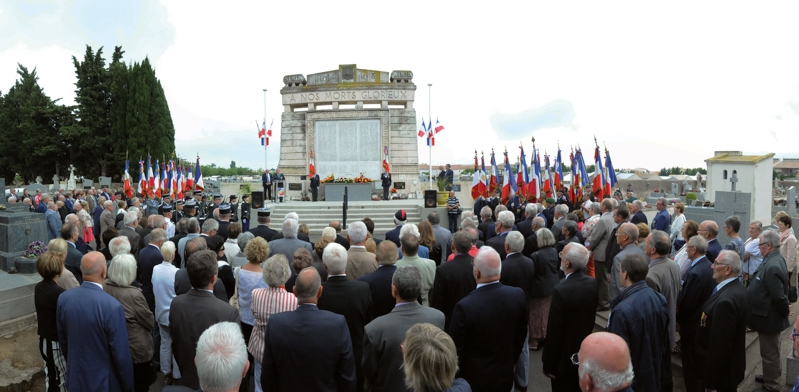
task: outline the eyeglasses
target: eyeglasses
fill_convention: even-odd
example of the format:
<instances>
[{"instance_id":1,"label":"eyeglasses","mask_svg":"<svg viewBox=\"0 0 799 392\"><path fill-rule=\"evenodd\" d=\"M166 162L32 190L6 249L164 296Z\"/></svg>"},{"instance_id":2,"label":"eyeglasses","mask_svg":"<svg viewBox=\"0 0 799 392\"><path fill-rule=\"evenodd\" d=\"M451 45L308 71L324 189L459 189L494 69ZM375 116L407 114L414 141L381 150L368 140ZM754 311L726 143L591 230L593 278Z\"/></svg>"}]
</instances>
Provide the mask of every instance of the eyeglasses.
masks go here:
<instances>
[{"instance_id":1,"label":"eyeglasses","mask_svg":"<svg viewBox=\"0 0 799 392\"><path fill-rule=\"evenodd\" d=\"M766 246L771 244L765 243L759 243L758 247L762 246Z\"/></svg>"},{"instance_id":2,"label":"eyeglasses","mask_svg":"<svg viewBox=\"0 0 799 392\"><path fill-rule=\"evenodd\" d=\"M570 359L573 365L579 365L579 362L578 353L574 353L571 357L570 355Z\"/></svg>"},{"instance_id":3,"label":"eyeglasses","mask_svg":"<svg viewBox=\"0 0 799 392\"><path fill-rule=\"evenodd\" d=\"M726 266L730 265L726 263L722 263L714 261L713 263L712 261L712 265L715 266Z\"/></svg>"}]
</instances>

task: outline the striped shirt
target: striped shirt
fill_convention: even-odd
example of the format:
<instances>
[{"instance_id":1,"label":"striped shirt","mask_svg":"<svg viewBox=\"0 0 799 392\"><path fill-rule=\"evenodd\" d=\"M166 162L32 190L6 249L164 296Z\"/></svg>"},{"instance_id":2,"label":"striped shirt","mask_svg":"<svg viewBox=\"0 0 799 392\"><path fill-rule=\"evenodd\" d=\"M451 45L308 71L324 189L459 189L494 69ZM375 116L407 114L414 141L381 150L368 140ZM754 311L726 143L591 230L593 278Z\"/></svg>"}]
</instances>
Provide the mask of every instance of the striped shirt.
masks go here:
<instances>
[{"instance_id":1,"label":"striped shirt","mask_svg":"<svg viewBox=\"0 0 799 392\"><path fill-rule=\"evenodd\" d=\"M298 306L296 296L292 293L288 293L284 287L269 287L256 289L252 291L252 311L255 318L255 323L249 343L248 350L257 361L261 362L263 356L265 332L268 322L269 316L273 314L295 310Z\"/></svg>"}]
</instances>

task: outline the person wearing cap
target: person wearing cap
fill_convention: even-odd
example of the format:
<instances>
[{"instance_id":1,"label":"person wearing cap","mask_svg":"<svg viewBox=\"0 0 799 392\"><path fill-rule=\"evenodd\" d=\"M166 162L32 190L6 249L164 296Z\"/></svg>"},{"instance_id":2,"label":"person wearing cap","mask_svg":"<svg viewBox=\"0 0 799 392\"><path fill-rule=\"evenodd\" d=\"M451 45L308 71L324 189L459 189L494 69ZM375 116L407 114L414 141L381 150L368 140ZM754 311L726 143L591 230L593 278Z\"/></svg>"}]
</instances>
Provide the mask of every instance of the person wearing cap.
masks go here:
<instances>
[{"instance_id":1,"label":"person wearing cap","mask_svg":"<svg viewBox=\"0 0 799 392\"><path fill-rule=\"evenodd\" d=\"M162 212L160 214L164 216L166 223L166 231L169 239L175 235L175 225L173 222L173 207L169 204L163 204L160 208Z\"/></svg>"},{"instance_id":2,"label":"person wearing cap","mask_svg":"<svg viewBox=\"0 0 799 392\"><path fill-rule=\"evenodd\" d=\"M275 236L278 233L267 225L271 222L271 212L269 208L265 207L257 210L257 220L258 226L248 231L257 237L260 237L264 239L268 242L272 240Z\"/></svg>"},{"instance_id":3,"label":"person wearing cap","mask_svg":"<svg viewBox=\"0 0 799 392\"><path fill-rule=\"evenodd\" d=\"M172 219L175 224L181 220L185 215L184 208L184 201L182 200L177 200L175 203L175 208L173 212L173 219Z\"/></svg>"},{"instance_id":4,"label":"person wearing cap","mask_svg":"<svg viewBox=\"0 0 799 392\"><path fill-rule=\"evenodd\" d=\"M195 215L200 221L204 221L206 217L206 203L203 197L203 192L199 190L195 190L193 193L195 204L196 202L195 208L196 210Z\"/></svg>"},{"instance_id":5,"label":"person wearing cap","mask_svg":"<svg viewBox=\"0 0 799 392\"><path fill-rule=\"evenodd\" d=\"M400 230L407 220L407 215L405 210L401 209L396 212L394 216L394 223L396 227L385 234L385 239L390 240L395 243L399 248L400 244Z\"/></svg>"},{"instance_id":6,"label":"person wearing cap","mask_svg":"<svg viewBox=\"0 0 799 392\"><path fill-rule=\"evenodd\" d=\"M212 204L207 206L207 209L206 218L212 218L217 219L215 215L214 214L214 210L218 208L221 205L222 201L222 194L220 193L214 193L213 195L213 199Z\"/></svg>"},{"instance_id":7,"label":"person wearing cap","mask_svg":"<svg viewBox=\"0 0 799 392\"><path fill-rule=\"evenodd\" d=\"M217 231L217 235L222 236L226 241L228 236L227 231L230 224L231 210L231 206L228 204L222 204L218 206L218 212L219 218L215 220L219 223L219 227Z\"/></svg>"},{"instance_id":8,"label":"person wearing cap","mask_svg":"<svg viewBox=\"0 0 799 392\"><path fill-rule=\"evenodd\" d=\"M185 217L190 218L197 218L197 204L195 200L189 200L184 203L184 209Z\"/></svg>"},{"instance_id":9,"label":"person wearing cap","mask_svg":"<svg viewBox=\"0 0 799 392\"><path fill-rule=\"evenodd\" d=\"M241 210L241 214L242 232L246 232L249 231L250 217L250 212L249 195L244 194L242 197Z\"/></svg>"},{"instance_id":10,"label":"person wearing cap","mask_svg":"<svg viewBox=\"0 0 799 392\"><path fill-rule=\"evenodd\" d=\"M161 202L158 208L158 214L163 215L163 208L165 205L169 205L173 207L172 209L174 212L174 205L172 199L171 194L165 194L162 198Z\"/></svg>"},{"instance_id":11,"label":"person wearing cap","mask_svg":"<svg viewBox=\"0 0 799 392\"><path fill-rule=\"evenodd\" d=\"M239 206L238 199L237 195L232 195L229 197L230 203L229 203L231 210L231 216L230 221L231 223L240 221L239 220L238 213Z\"/></svg>"}]
</instances>

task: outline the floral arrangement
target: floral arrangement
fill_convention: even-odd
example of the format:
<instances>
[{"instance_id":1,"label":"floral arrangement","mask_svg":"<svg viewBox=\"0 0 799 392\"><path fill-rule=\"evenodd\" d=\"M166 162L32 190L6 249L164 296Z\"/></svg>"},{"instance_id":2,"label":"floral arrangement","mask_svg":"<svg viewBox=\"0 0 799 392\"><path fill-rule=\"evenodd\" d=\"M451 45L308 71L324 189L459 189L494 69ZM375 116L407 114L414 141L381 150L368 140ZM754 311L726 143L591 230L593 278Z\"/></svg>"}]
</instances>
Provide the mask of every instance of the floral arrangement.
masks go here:
<instances>
[{"instance_id":1,"label":"floral arrangement","mask_svg":"<svg viewBox=\"0 0 799 392\"><path fill-rule=\"evenodd\" d=\"M47 251L47 246L43 242L39 241L35 241L28 245L23 257L34 259L32 258L38 258L39 256Z\"/></svg>"},{"instance_id":2,"label":"floral arrangement","mask_svg":"<svg viewBox=\"0 0 799 392\"><path fill-rule=\"evenodd\" d=\"M343 177L335 178L333 174L326 177L319 182L323 183L370 183L374 181L369 178L364 176L362 172L358 177L353 178Z\"/></svg>"},{"instance_id":3,"label":"floral arrangement","mask_svg":"<svg viewBox=\"0 0 799 392\"><path fill-rule=\"evenodd\" d=\"M393 187L390 189L390 193L395 194L393 193L397 193L397 189Z\"/></svg>"}]
</instances>

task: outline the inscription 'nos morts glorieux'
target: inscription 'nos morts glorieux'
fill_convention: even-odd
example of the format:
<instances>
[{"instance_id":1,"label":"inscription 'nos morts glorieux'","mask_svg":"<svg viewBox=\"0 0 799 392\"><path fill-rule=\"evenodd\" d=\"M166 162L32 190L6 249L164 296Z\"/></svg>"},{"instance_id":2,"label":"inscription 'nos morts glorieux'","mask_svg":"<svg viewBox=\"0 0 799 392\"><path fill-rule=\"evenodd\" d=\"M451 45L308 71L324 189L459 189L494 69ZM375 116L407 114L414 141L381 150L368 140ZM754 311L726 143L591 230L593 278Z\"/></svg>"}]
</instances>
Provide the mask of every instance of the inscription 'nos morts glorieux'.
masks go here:
<instances>
[{"instance_id":1,"label":"inscription 'nos morts glorieux'","mask_svg":"<svg viewBox=\"0 0 799 392\"><path fill-rule=\"evenodd\" d=\"M347 90L343 91L315 92L306 93L284 94L282 98L284 104L291 104L315 102L352 101L387 100L410 101L414 100L414 91L410 90Z\"/></svg>"}]
</instances>

